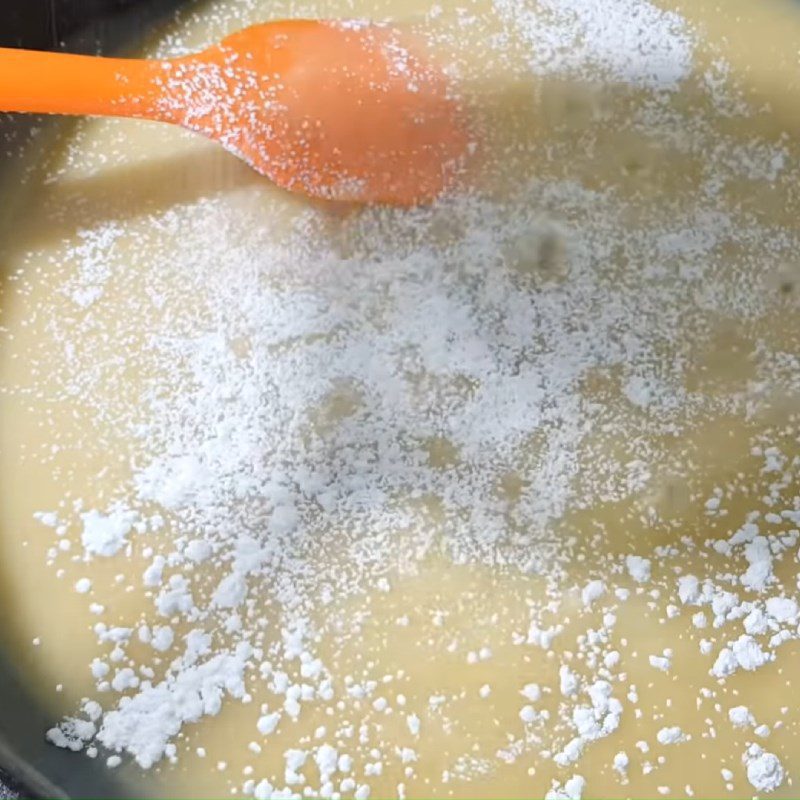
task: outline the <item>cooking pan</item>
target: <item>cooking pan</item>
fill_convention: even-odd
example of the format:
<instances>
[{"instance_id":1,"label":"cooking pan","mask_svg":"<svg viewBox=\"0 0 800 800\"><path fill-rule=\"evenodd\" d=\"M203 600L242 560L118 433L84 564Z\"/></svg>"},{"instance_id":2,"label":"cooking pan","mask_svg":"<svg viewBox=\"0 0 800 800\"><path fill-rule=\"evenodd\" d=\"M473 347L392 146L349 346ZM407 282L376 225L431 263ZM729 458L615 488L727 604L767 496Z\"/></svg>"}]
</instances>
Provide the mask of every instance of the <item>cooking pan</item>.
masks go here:
<instances>
[{"instance_id":1,"label":"cooking pan","mask_svg":"<svg viewBox=\"0 0 800 800\"><path fill-rule=\"evenodd\" d=\"M125 785L126 781L108 769L102 759L93 760L47 745L44 733L53 723L53 716L32 697L20 677L20 666L13 653L0 650L0 797L4 797L3 784L10 792L26 797L64 798L69 797L128 797L142 792ZM1 0L0 5L0 46L56 50L92 54L124 53L172 17L184 0ZM14 192L15 202L0 204L0 248L16 216L25 212L24 182L15 173L20 167L33 130L39 129L37 146L41 147L42 137L54 136L65 123L56 120L0 114L0 180L5 188ZM0 615L14 615L13 599L5 598Z\"/></svg>"},{"instance_id":2,"label":"cooking pan","mask_svg":"<svg viewBox=\"0 0 800 800\"><path fill-rule=\"evenodd\" d=\"M45 744L44 732L54 723L53 713L26 691L22 668L13 651L4 651L0 646L0 769L5 769L24 796L55 797L121 797L142 796L144 787L122 773L108 770L103 759L93 760ZM167 21L186 0L0 0L0 45L36 48L62 48L71 52L108 53L133 48L160 24ZM0 252L6 230L14 224L14 216L26 214L23 182L13 179L13 171L20 168L25 159L13 156L25 149L32 128L44 125L44 137L70 123L0 115L0 178L4 187L11 186L18 193L15 202L0 203ZM0 598L0 613L12 616L14 612L13 597ZM43 148L41 134L35 148ZM47 586L39 588L46 595Z\"/></svg>"}]
</instances>

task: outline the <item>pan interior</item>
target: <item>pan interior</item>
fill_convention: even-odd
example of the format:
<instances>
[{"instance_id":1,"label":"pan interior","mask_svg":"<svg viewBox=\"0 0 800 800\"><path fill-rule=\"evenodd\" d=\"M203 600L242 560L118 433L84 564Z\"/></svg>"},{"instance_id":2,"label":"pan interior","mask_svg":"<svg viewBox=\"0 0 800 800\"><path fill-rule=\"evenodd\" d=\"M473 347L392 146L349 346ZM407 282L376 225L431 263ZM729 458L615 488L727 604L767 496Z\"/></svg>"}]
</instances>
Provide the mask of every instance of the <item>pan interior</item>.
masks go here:
<instances>
[{"instance_id":1,"label":"pan interior","mask_svg":"<svg viewBox=\"0 0 800 800\"><path fill-rule=\"evenodd\" d=\"M615 0L598 9L568 0L454 2L337 0L332 4L221 0L192 8L149 52L164 56L191 52L246 24L286 16L389 17L422 31L457 76L480 143L472 189L413 212L311 206L278 191L213 145L167 127L122 120L83 120L28 161L26 210L5 237L0 335L0 565L5 615L1 632L20 707L3 722L14 751L73 796L211 796L310 792L309 796L525 797L535 794L616 796L748 796L769 789L789 798L798 758L797 711L788 701L797 669L798 366L800 277L797 175L800 93L794 73L800 20L790 6L775 1L681 4ZM47 730L52 738L84 753L42 745Z\"/></svg>"}]
</instances>

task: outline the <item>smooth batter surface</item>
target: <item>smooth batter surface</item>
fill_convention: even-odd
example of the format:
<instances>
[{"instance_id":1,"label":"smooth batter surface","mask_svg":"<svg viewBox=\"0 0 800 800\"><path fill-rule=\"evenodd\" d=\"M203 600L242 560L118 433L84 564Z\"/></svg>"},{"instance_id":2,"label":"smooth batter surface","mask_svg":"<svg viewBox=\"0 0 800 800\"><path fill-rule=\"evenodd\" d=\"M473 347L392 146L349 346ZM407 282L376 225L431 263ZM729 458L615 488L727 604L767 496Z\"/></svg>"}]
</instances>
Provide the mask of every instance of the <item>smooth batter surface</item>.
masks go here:
<instances>
[{"instance_id":1,"label":"smooth batter surface","mask_svg":"<svg viewBox=\"0 0 800 800\"><path fill-rule=\"evenodd\" d=\"M797 175L800 93L794 77L800 18L779 2L669 7L617 0L600 9L574 0L387 3L325 3L325 15L391 17L421 27L461 79L486 159L472 191L416 212L314 208L277 191L212 145L166 127L125 121L82 121L39 164L33 209L5 242L0 355L0 518L4 603L15 610L1 634L54 720L78 716L50 737L105 760L119 749L123 793L202 797L291 795L366 797L722 796L793 795L800 754L795 703L800 453L797 413L800 276ZM190 51L252 21L322 13L312 5L253 2L212 2L182 20L158 47L162 55Z\"/></svg>"}]
</instances>

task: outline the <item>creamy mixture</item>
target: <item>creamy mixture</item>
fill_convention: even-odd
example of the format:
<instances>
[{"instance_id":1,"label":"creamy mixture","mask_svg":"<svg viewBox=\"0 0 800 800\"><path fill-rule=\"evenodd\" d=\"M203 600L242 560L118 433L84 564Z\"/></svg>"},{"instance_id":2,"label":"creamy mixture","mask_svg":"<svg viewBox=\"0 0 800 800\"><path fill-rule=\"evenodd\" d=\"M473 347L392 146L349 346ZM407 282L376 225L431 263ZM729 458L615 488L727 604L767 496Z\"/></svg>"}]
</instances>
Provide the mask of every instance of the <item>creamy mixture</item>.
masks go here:
<instances>
[{"instance_id":1,"label":"creamy mixture","mask_svg":"<svg viewBox=\"0 0 800 800\"><path fill-rule=\"evenodd\" d=\"M31 210L5 239L0 338L0 559L7 618L2 641L19 655L21 674L53 714L48 741L115 768L123 793L199 797L370 797L793 796L800 749L797 706L800 516L800 214L800 88L795 77L800 12L777 1L656 5L644 0L313 1L219 0L185 15L152 51L165 56L190 52L248 23L289 15L392 18L425 31L459 83L472 110L483 161L471 189L416 211L324 208L287 196L213 145L170 127L122 120L81 121L30 170Z\"/></svg>"}]
</instances>

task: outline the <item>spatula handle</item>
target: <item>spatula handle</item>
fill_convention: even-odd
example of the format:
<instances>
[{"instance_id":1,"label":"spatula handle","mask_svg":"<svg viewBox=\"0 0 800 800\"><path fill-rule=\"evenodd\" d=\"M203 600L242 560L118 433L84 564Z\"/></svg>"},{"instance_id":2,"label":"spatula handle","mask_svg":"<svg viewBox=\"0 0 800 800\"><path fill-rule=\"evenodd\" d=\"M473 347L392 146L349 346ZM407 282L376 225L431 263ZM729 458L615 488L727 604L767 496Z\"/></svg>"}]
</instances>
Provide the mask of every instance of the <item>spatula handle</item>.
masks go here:
<instances>
[{"instance_id":1,"label":"spatula handle","mask_svg":"<svg viewBox=\"0 0 800 800\"><path fill-rule=\"evenodd\" d=\"M148 118L174 122L175 109L161 101L165 81L171 62L110 58L7 48L0 48L0 111L79 115L103 115Z\"/></svg>"}]
</instances>

